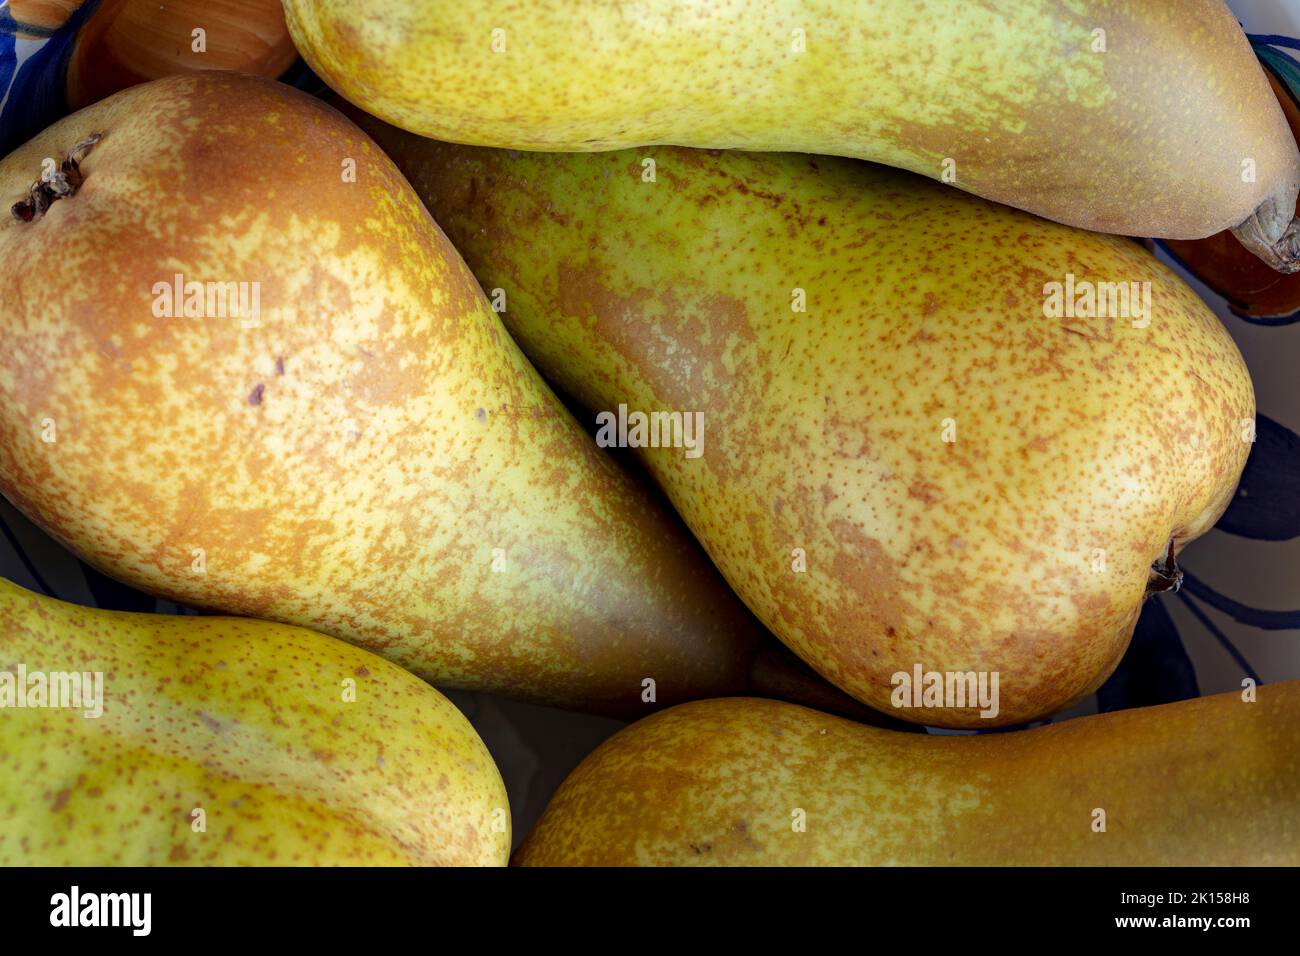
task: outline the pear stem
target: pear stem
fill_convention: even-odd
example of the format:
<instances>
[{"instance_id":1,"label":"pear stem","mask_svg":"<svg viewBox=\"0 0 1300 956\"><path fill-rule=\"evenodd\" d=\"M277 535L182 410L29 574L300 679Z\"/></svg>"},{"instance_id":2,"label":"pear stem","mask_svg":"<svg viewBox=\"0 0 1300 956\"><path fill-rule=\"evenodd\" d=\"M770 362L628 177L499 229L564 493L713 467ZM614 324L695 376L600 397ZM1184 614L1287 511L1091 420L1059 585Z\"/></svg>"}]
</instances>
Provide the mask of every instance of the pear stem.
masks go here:
<instances>
[{"instance_id":1,"label":"pear stem","mask_svg":"<svg viewBox=\"0 0 1300 956\"><path fill-rule=\"evenodd\" d=\"M1242 223L1230 230L1243 246L1276 271L1286 274L1300 272L1300 219L1294 215L1294 195L1289 208L1272 196L1262 204Z\"/></svg>"},{"instance_id":2,"label":"pear stem","mask_svg":"<svg viewBox=\"0 0 1300 956\"><path fill-rule=\"evenodd\" d=\"M103 137L103 133L95 133L80 142L68 153L56 168L50 160L45 164L40 179L33 183L28 192L27 198L13 205L10 210L14 218L21 222L34 222L40 219L54 201L74 195L85 181L80 169L80 163L90 151Z\"/></svg>"},{"instance_id":3,"label":"pear stem","mask_svg":"<svg viewBox=\"0 0 1300 956\"><path fill-rule=\"evenodd\" d=\"M1166 556L1152 564L1144 599L1148 599L1155 594L1170 591L1177 592L1180 588L1183 581L1183 573L1176 563L1174 544L1174 540L1171 536Z\"/></svg>"}]
</instances>

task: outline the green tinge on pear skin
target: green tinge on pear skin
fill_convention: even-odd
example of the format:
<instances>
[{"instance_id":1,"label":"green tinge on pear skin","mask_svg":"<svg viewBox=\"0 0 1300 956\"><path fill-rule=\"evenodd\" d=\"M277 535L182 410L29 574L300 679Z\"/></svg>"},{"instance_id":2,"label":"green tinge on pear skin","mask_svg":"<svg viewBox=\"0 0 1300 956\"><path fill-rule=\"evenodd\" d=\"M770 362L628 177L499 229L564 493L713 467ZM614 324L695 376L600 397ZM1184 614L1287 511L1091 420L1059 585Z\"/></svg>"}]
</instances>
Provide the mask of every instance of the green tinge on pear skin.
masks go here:
<instances>
[{"instance_id":1,"label":"green tinge on pear skin","mask_svg":"<svg viewBox=\"0 0 1300 956\"><path fill-rule=\"evenodd\" d=\"M510 850L510 816L504 785L490 754L466 718L438 691L380 657L306 629L247 619L110 612L52 600L0 581L0 865L40 866L193 865L503 865Z\"/></svg>"}]
</instances>

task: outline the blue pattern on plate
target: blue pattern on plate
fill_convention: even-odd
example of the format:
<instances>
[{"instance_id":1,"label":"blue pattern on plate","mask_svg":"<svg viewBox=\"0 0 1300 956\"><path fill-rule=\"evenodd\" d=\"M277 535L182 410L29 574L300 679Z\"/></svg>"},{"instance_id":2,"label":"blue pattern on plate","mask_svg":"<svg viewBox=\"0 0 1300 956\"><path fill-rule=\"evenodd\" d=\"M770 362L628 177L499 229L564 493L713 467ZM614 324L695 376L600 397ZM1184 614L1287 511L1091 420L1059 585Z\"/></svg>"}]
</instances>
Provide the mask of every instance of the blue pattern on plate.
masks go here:
<instances>
[{"instance_id":1,"label":"blue pattern on plate","mask_svg":"<svg viewBox=\"0 0 1300 956\"><path fill-rule=\"evenodd\" d=\"M0 97L10 86L16 66L16 27L7 4L2 4L0 8Z\"/></svg>"},{"instance_id":2,"label":"blue pattern on plate","mask_svg":"<svg viewBox=\"0 0 1300 956\"><path fill-rule=\"evenodd\" d=\"M7 3L1 12L0 31L12 51L15 45L14 32L20 29L29 35L44 33L49 37L40 48L27 58L15 74L11 66L8 77L0 63L0 93L8 88L9 96L0 115L0 155L6 155L67 114L66 83L67 66L77 33L99 4L101 0L86 0L63 25L49 32L32 27L22 27L14 21Z\"/></svg>"}]
</instances>

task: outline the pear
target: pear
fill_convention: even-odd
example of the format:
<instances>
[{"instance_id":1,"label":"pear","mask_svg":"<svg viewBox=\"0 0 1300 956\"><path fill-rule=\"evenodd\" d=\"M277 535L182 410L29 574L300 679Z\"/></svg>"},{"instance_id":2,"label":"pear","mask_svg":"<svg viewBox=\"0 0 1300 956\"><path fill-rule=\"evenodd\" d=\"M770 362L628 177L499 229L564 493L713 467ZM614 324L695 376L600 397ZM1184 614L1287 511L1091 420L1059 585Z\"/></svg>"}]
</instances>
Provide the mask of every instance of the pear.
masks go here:
<instances>
[{"instance_id":1,"label":"pear","mask_svg":"<svg viewBox=\"0 0 1300 956\"><path fill-rule=\"evenodd\" d=\"M1233 227L1245 244L1277 270L1300 269L1300 234L1292 223L1300 179L1300 155L1250 45L1223 0L1184 0L1176 4L1134 0L1002 0L996 4L945 0L771 0L765 2L646 0L635 5L547 0L368 0L285 0L286 20L297 47L318 75L356 105L411 132L453 142L544 151L600 151L655 144L854 156L901 167L1067 224L1111 233L1193 239Z\"/></svg>"},{"instance_id":2,"label":"pear","mask_svg":"<svg viewBox=\"0 0 1300 956\"><path fill-rule=\"evenodd\" d=\"M653 705L743 691L760 629L669 511L600 451L519 352L467 268L392 164L355 126L317 99L269 81L214 72L167 78L131 88L61 121L0 162L0 191L14 207L0 229L0 490L28 516L93 565L136 587L191 605L305 626L365 647L440 685L499 692L537 702L614 714L642 714Z\"/></svg>"},{"instance_id":3,"label":"pear","mask_svg":"<svg viewBox=\"0 0 1300 956\"><path fill-rule=\"evenodd\" d=\"M1117 666L1147 594L1178 584L1175 554L1211 527L1230 500L1253 440L1254 400L1247 369L1226 330L1193 292L1137 243L1060 226L894 170L841 159L664 148L599 154L546 155L438 144L371 121L372 127L486 287L502 287L512 304L502 319L542 372L612 427L603 439L643 445L636 451L736 591L771 630L832 683L876 708L928 725L987 727L1041 718L1093 692ZM961 673L1000 680L997 714L951 695L930 695L934 677ZM702 448L688 448L685 426L702 415ZM661 415L656 448L654 422L636 434L632 416ZM920 708L908 689L925 683Z\"/></svg>"},{"instance_id":4,"label":"pear","mask_svg":"<svg viewBox=\"0 0 1300 956\"><path fill-rule=\"evenodd\" d=\"M253 73L270 78L281 76L298 57L287 30L280 0L172 0L164 6L152 0L100 0L76 35L66 62L68 103L75 111L129 86L175 73L217 69Z\"/></svg>"},{"instance_id":5,"label":"pear","mask_svg":"<svg viewBox=\"0 0 1300 956\"><path fill-rule=\"evenodd\" d=\"M464 716L436 690L382 658L303 628L244 619L113 612L58 602L0 579L0 866L281 865L504 865L510 849L509 811L503 782L485 746Z\"/></svg>"},{"instance_id":6,"label":"pear","mask_svg":"<svg viewBox=\"0 0 1300 956\"><path fill-rule=\"evenodd\" d=\"M899 734L850 722L791 704L746 697L686 703L637 722L600 745L564 782L513 860L523 866L726 865L1125 866L1300 865L1300 837L1294 825L1300 810L1300 680L1242 692L1081 718L1018 733L971 736Z\"/></svg>"}]
</instances>

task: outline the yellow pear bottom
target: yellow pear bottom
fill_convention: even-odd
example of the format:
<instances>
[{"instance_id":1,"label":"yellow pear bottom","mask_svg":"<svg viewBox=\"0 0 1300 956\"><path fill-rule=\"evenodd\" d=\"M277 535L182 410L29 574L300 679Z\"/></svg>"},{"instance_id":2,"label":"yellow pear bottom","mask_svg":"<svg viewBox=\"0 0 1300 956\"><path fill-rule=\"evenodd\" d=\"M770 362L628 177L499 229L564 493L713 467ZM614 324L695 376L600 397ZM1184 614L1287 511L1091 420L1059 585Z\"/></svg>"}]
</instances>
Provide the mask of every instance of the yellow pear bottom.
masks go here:
<instances>
[{"instance_id":1,"label":"yellow pear bottom","mask_svg":"<svg viewBox=\"0 0 1300 956\"><path fill-rule=\"evenodd\" d=\"M368 120L368 127L408 176L485 287L501 287L511 304L503 319L525 352L557 384L625 436L729 582L767 627L826 678L868 705L918 723L984 728L1032 720L1063 708L1099 687L1125 651L1146 594L1176 583L1176 554L1213 525L1232 497L1253 441L1255 406L1248 370L1225 328L1195 293L1136 242L1061 226L895 170L837 158L660 148L595 154L523 153L441 144ZM919 667L923 681L962 673L999 687L997 712L952 695L940 710L898 706Z\"/></svg>"},{"instance_id":2,"label":"yellow pear bottom","mask_svg":"<svg viewBox=\"0 0 1300 956\"><path fill-rule=\"evenodd\" d=\"M78 606L35 594L0 579L0 866L265 865L504 865L511 846L506 790L490 754L467 719L440 692L380 657L304 628L247 619L115 612Z\"/></svg>"},{"instance_id":3,"label":"yellow pear bottom","mask_svg":"<svg viewBox=\"0 0 1300 956\"><path fill-rule=\"evenodd\" d=\"M733 866L874 865L1122 865L1127 866L1298 865L1300 855L1300 680L1259 687L1252 703L1239 692L1153 707L1080 718L1022 732L973 736L900 734L857 724L794 705L748 698L687 703L638 722L603 743L564 782L514 860L524 866L727 865Z\"/></svg>"}]
</instances>

